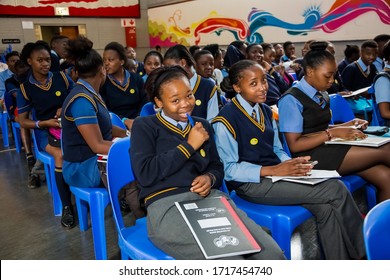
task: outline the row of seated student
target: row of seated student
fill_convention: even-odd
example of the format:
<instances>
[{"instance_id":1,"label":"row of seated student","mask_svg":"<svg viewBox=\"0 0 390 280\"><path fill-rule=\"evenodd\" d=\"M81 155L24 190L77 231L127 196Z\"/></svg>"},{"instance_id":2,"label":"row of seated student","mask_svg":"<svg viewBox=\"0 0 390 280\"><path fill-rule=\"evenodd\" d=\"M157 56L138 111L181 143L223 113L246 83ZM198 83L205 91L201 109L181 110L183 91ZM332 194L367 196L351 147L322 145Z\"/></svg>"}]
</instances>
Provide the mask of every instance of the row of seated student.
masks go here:
<instances>
[{"instance_id":1,"label":"row of seated student","mask_svg":"<svg viewBox=\"0 0 390 280\"><path fill-rule=\"evenodd\" d=\"M109 128L105 127L105 129L100 128L101 125L102 127L105 123L107 126L107 113L99 118L100 117L96 115L101 111L102 113L104 110L108 112L106 106L105 102L101 100L98 91L103 84L104 81L105 80L105 84L106 83L108 79L105 79L105 76L106 75L105 71L109 72L107 68L106 69L106 64L110 65L108 62L104 63L105 60L103 58L104 67L99 67L99 63L101 62L97 63L92 64L92 65L96 65L97 69L93 68L94 71L92 71L91 63L91 61L87 60L86 61L82 60L78 60L77 58L83 57L84 59L86 50L89 51L88 53L90 53L91 47L92 49L92 44L85 39L79 39L69 43L69 52L72 53L72 48L73 50L73 58L75 62L76 60L75 67L80 76L80 69L83 74L85 74L85 76L81 76L79 78L77 86L76 86L77 90L72 90L72 97L76 97L75 99L73 98L67 98L67 99L64 104L61 104L59 108L56 108L60 105L55 105L51 104L49 105L55 107L53 108L48 109L44 107L48 105L47 104L43 104L43 102L38 102L38 105L37 104L38 109L34 107L35 110L43 111L44 109L53 111L54 115L53 113L54 118L52 117L48 119L41 119L43 120L38 119L36 122L28 120L27 119L25 114L24 116L25 118L20 122L23 124L22 126L31 128L36 127L38 128L51 126L59 128L59 124L57 119L58 109L63 107L65 104L65 106L64 110L62 110L61 115L62 120L66 122L65 123L63 127L63 135L67 135L66 131L68 130L70 131L79 133L79 137L76 137L71 139L65 140L65 136L63 136L63 143L65 142L63 149L64 149L64 157L64 159L66 154L65 150L70 149L68 148L64 148L68 145L71 146L74 142L79 145L84 146L84 151L83 153L79 153L80 157L76 160L69 155L67 155L68 159L64 162L66 166L70 166L67 172L65 172L63 177L57 176L60 172L56 172L56 178L57 179L58 177L58 181L63 180L63 178L68 176L65 175L68 172L72 172L69 174L73 174L69 177L68 175L69 180L75 176L76 176L82 174L84 169L83 168L89 167L93 166L91 164L85 163L92 158L94 158L95 153L100 153L100 151L107 151L107 146L111 145L111 141L109 141L112 136L113 135L124 136L126 135L126 131L120 130L114 127ZM59 81L55 84L60 84L62 83L58 82L63 80L65 85L63 85L64 89L58 89L60 88L53 89L54 91L53 90L54 95L58 98L62 98L66 97L68 91L72 84L72 80L68 77L65 75L60 73L58 74L54 72L54 73L48 72L48 68L50 64L50 53L48 49L42 44L37 43L39 44L31 45L27 48L32 50L28 51L28 50L25 51L28 64L31 65L31 71L32 75L28 78L31 79L35 79L34 82L38 82L38 80L41 80L41 84L45 86L45 81L46 82L55 76ZM182 46L178 45L180 46L174 47L167 52L164 58L164 64L169 65L179 65L185 68L186 70L186 75L191 78L192 77L193 79L194 75L196 77L198 82L197 83L198 87L202 79L199 80L199 76L198 78L197 75L195 75L193 67L195 65L191 56L188 56L189 53L187 49ZM25 99L20 102L23 113L28 111L28 107L34 106L30 103L29 105L27 102L31 100L25 98L28 94L25 92L29 92L24 89L25 86L31 86L32 85L28 85L24 84L23 83L21 92L23 93L23 89L25 90L24 94L19 94L18 97L18 102L21 98ZM71 227L72 226L73 226L74 221L70 221L73 219L73 215L70 204L69 206L68 204L70 210L68 211L64 211L65 213L62 220L63 225ZM210 188L211 184L206 184L206 183L210 183L214 182L214 186L218 187L219 184L215 184L214 178L216 181L215 174L213 176L212 172L211 175L206 175L206 180L208 176L209 180L210 181L205 183L205 177L203 175L202 179L202 183L199 183L203 186L202 189L204 188ZM310 158L306 157L299 158L298 163L291 164L294 165L298 165L301 170L301 172L307 172L308 168L306 164L301 164L306 162ZM45 148L49 151L51 151L55 150L53 156L55 156L56 160L56 166L58 170L62 165L62 159L61 157L61 162L58 161L56 157L56 149L58 149L58 147L48 147L52 145L45 144L44 148ZM59 188L64 188L59 192L62 193L61 198L65 198L63 201L64 205L66 205L68 195L66 187L66 184L63 184L63 187L59 186ZM192 92L194 91L191 84L191 79L189 81L190 89L192 90L188 91L192 94L190 94L185 98L190 99L195 102L194 103L193 107L201 105L196 104L198 100L192 100L193 98ZM198 128L200 128L195 130L200 130L204 133L206 132L208 136L209 135L211 131L208 129L204 130L200 129L207 124L204 122L199 122L203 125L198 124ZM388 168L388 162L387 162L381 158L377 158L372 160L370 164L372 164L377 165L374 163L380 162L383 160L385 167ZM83 106L75 105L73 104L74 100L80 100L82 99L86 99L79 102L82 102L79 104L83 104L83 101L88 103L89 102L88 106ZM76 106L73 108L78 108L82 107L89 108L89 110L80 112L79 114L79 109L77 110L74 109L74 111L69 108L69 111L68 110L67 108L65 111L65 108L71 107ZM364 254L362 256L361 252L354 255L350 252L348 252L348 259L349 258L359 258L363 256ZM212 93L210 93L210 95L206 94L206 96L204 100L206 100L204 103L208 104L213 96L216 96ZM197 149L194 149L194 146L192 146L193 150L197 150L201 147L200 146L208 140L204 138L201 142L203 143L196 143L195 148ZM359 131L352 130L354 131L347 133L349 138L351 133L355 136L363 137ZM121 63L126 61L126 59L119 56L119 52L117 52L117 57L114 57L114 60L119 60L120 62ZM89 116L91 119L95 119L95 122L89 123L84 123L85 116ZM264 112L262 111L257 113L258 115L257 114L258 119L265 121L264 120ZM240 92L240 90L237 90L237 82L239 85L239 83L236 78L236 82L233 81L232 85L234 90L237 92ZM208 118L208 111L207 109L203 109L203 118ZM330 133L333 128L326 132L327 137L333 137L335 136ZM97 165L93 165L95 171L98 171L94 173L95 174L100 174L100 172L96 166ZM162 88L158 89L156 95L157 93L161 94L165 90ZM158 107L163 108L165 108L164 107L163 103L160 103L156 102ZM388 149L381 153L389 158L388 157ZM388 176L388 169L383 169L384 173L384 174ZM160 101L162 97L160 98L156 97L151 99L150 100L156 101L156 98ZM182 112L178 114L182 116L182 117L185 116L185 111ZM217 113L212 117L209 118L210 120L215 118L214 117L218 114L218 110L217 108ZM93 153L90 153L90 150L89 152L87 148L88 146L91 150L92 148ZM343 252L340 251L340 254L345 254L342 256L346 256L347 253ZM336 255L334 258L345 258L340 255L337 257ZM28 98L33 98L34 94L31 95L31 92ZM380 189L381 194L382 193L387 191L386 190ZM185 127L187 127L189 131L190 129L188 124L187 122ZM133 133L132 137L137 134L133 129ZM215 85L213 85L213 87L212 91L216 92L215 91ZM73 113L70 115L66 115L66 111L67 112ZM96 183L96 178L98 178L99 177L95 176L93 177ZM258 66L263 72L264 70L261 66ZM87 79L91 78L92 76L94 79L90 81ZM225 179L227 175L226 166L225 169L225 173L226 171L225 177ZM237 100L239 100L238 96L235 100L238 105ZM110 133L105 133L110 130L111 128L111 136ZM44 86L41 86L40 89L44 90ZM98 149L103 149L104 145L106 150L100 150ZM80 93L81 92L83 93L79 96L76 94ZM193 115L195 115L194 112L196 112L195 108L193 111ZM240 74L235 73L238 76L242 75L242 73ZM92 96L87 96L91 94L96 94L91 97ZM48 139L46 136L46 143L48 143ZM90 137L92 134L93 136L91 141ZM74 157L76 153L71 153ZM67 216L67 212L69 214L69 212L72 214ZM165 79L170 75L167 74L167 77L164 76ZM356 248L357 252L361 249ZM177 120L173 119L173 124L175 120L177 123ZM83 131L85 127L86 131L82 132L82 129ZM84 81L87 80L86 84L82 81ZM156 118L161 115L157 114ZM161 83L165 80L161 79ZM207 98L207 97L211 98L208 101ZM160 113L162 116L164 111ZM334 128L334 132L337 132L336 128L335 130ZM258 176L260 181L260 173ZM258 62L253 64L258 65ZM165 102L166 105L170 103L166 102ZM232 108L233 105L228 105ZM164 86L160 84L158 84L162 87ZM263 98L264 96L264 89L263 91ZM357 122L362 122L359 120L357 120ZM94 164L96 164L96 160L94 161ZM99 185L101 184L99 178ZM204 194L206 193L202 191L200 191ZM110 76L107 72L107 76ZM236 85L236 88L234 88L234 85ZM196 135L196 133L194 130L194 134ZM205 137L209 139L209 136ZM323 143L323 140L321 140L321 143ZM190 148L188 145L186 148ZM79 164L73 164L75 163L81 163ZM91 186L87 184L86 184L86 186ZM158 240L154 242L158 243ZM329 256L329 258L333 258L333 257ZM153 73L158 71L155 70ZM39 96L37 100L38 101L39 101ZM151 187L149 186L143 186L146 187ZM43 67L42 64L46 66ZM98 73L100 72L98 71L102 72L104 73ZM229 76L232 76L230 74L229 72ZM81 89L77 87L80 87L81 85ZM169 116L167 118L169 121ZM80 159L81 156L83 160ZM230 77L231 82L232 78ZM378 179L379 184L380 180ZM123 73L125 72L123 69ZM65 87L67 87L66 91ZM234 102L230 103L234 104ZM75 116L73 116L74 112ZM365 122L362 124L366 124ZM142 183L141 181L141 185L142 187ZM246 62L247 64L247 61L242 62ZM266 78L266 75L262 75L265 76ZM78 102L74 103L77 104ZM111 124L108 125L109 127ZM72 55L69 56L72 57ZM109 60L109 58L106 59ZM99 107L100 110L98 110ZM103 120L106 119L106 121ZM334 56L333 59L334 61ZM123 66L125 65L120 65ZM253 66L249 67L250 68ZM19 106L19 101L18 104ZM188 104L187 107L189 106ZM67 127L69 128L64 128ZM99 137L100 134L100 139ZM186 134L185 137L186 139ZM104 139L106 140L101 140ZM136 151L138 150L137 148ZM383 180L383 175L382 178ZM141 193L142 194L142 190ZM142 195L141 196L142 199Z\"/></svg>"}]
</instances>

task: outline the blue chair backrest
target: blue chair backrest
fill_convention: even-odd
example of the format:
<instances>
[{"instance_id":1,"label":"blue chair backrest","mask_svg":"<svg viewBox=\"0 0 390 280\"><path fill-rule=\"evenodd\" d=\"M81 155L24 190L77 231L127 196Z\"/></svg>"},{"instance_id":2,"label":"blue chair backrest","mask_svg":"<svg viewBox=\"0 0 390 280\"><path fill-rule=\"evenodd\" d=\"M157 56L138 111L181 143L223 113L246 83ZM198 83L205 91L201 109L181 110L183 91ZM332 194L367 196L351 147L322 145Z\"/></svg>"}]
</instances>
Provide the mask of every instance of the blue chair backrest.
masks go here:
<instances>
[{"instance_id":1,"label":"blue chair backrest","mask_svg":"<svg viewBox=\"0 0 390 280\"><path fill-rule=\"evenodd\" d=\"M110 114L112 124L119 127L123 129L127 129L125 125L123 123L119 116L112 112L108 113Z\"/></svg>"},{"instance_id":2,"label":"blue chair backrest","mask_svg":"<svg viewBox=\"0 0 390 280\"><path fill-rule=\"evenodd\" d=\"M368 93L371 95L372 105L373 109L372 120L370 124L372 126L384 126L387 124L381 116L378 105L376 101L375 93L375 89L374 84L368 89Z\"/></svg>"},{"instance_id":3,"label":"blue chair backrest","mask_svg":"<svg viewBox=\"0 0 390 280\"><path fill-rule=\"evenodd\" d=\"M333 123L342 123L347 122L355 118L354 114L351 108L346 100L341 96L337 94L332 94L328 96L330 97L330 106L332 113L332 119Z\"/></svg>"},{"instance_id":4,"label":"blue chair backrest","mask_svg":"<svg viewBox=\"0 0 390 280\"><path fill-rule=\"evenodd\" d=\"M124 224L119 204L118 196L120 189L124 187L127 184L134 181L135 177L133 173L131 165L129 152L130 146L130 138L126 137L115 142L111 147L108 154L107 165L107 173L110 199L114 210L113 215L119 232L124 228Z\"/></svg>"},{"instance_id":5,"label":"blue chair backrest","mask_svg":"<svg viewBox=\"0 0 390 280\"><path fill-rule=\"evenodd\" d=\"M154 111L154 106L153 102L149 102L145 104L142 108L140 114L140 116L147 116L156 114L155 109Z\"/></svg>"},{"instance_id":6,"label":"blue chair backrest","mask_svg":"<svg viewBox=\"0 0 390 280\"><path fill-rule=\"evenodd\" d=\"M390 260L390 199L377 204L373 209L371 209L365 218L363 228L365 245L366 249L367 257L370 260Z\"/></svg>"}]
</instances>

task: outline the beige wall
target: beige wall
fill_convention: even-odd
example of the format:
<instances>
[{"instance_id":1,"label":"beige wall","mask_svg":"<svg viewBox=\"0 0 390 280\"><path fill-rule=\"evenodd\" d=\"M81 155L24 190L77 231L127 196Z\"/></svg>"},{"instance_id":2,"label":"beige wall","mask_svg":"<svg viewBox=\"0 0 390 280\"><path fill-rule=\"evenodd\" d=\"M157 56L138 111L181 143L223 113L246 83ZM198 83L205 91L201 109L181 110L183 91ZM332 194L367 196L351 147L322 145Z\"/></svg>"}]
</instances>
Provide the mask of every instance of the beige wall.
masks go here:
<instances>
[{"instance_id":1,"label":"beige wall","mask_svg":"<svg viewBox=\"0 0 390 280\"><path fill-rule=\"evenodd\" d=\"M27 42L35 41L39 38L36 37L34 29L23 29L22 22L32 22L34 26L38 25L55 26L70 26L85 25L86 29L86 36L94 42L94 48L101 52L104 48L106 44L112 41L116 41L122 44L125 44L125 31L123 27L121 27L120 18L74 18L70 17L54 18L28 18L6 17L0 17L0 39L20 39L21 44L13 44L12 46L13 50L20 51ZM140 1L141 5L141 18L136 20L137 42L137 58L141 60L149 49L148 25L147 16L147 5L144 1ZM1 44L0 40L0 53L2 53L8 45Z\"/></svg>"}]
</instances>

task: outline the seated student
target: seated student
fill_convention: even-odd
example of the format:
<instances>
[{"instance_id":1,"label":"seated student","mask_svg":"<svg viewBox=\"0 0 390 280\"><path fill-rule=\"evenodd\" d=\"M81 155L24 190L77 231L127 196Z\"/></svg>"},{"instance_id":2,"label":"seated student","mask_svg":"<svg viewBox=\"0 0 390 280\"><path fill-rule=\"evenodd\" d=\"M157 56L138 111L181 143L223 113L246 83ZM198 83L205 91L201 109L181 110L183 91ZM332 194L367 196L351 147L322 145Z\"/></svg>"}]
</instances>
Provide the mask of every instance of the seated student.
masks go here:
<instances>
[{"instance_id":1,"label":"seated student","mask_svg":"<svg viewBox=\"0 0 390 280\"><path fill-rule=\"evenodd\" d=\"M37 43L29 43L24 46L22 52L24 62L31 66L31 70L24 83L20 84L20 90L17 94L17 101L20 126L27 129L35 129L35 135L40 146L38 148L47 152L54 157L55 165L55 179L61 201L63 206L61 222L62 226L68 228L72 228L75 224L70 190L68 185L64 180L62 172L62 166L63 162L60 141L48 130L53 129L58 131L61 122L57 119L61 116L62 105L68 93L73 87L74 84L70 77L61 71L53 72L49 70L51 65L50 50L46 43L39 42ZM36 121L31 120L29 117L32 110L34 110Z\"/></svg>"},{"instance_id":2,"label":"seated student","mask_svg":"<svg viewBox=\"0 0 390 280\"><path fill-rule=\"evenodd\" d=\"M358 46L356 45L349 45L347 44L345 49L344 50L344 54L345 58L341 61L338 64L338 72L341 73L342 73L346 66L355 61L359 59L360 55L360 50Z\"/></svg>"},{"instance_id":3,"label":"seated student","mask_svg":"<svg viewBox=\"0 0 390 280\"><path fill-rule=\"evenodd\" d=\"M302 176L307 174L312 168L308 161L311 156L306 156L290 159L284 151L279 140L277 126L272 117L271 109L265 103L268 87L265 70L259 65L249 60L243 60L232 66L229 72L229 79L237 95L232 101L224 107L212 123L215 133L218 152L224 165L225 178L229 186L234 189L239 196L251 202L274 205L301 205L313 213L317 223L320 243L326 259L359 259L365 256L362 228L363 220L357 207L345 186L339 180L330 180L311 186L305 184L293 183L281 181L273 183L267 176Z\"/></svg>"},{"instance_id":4,"label":"seated student","mask_svg":"<svg viewBox=\"0 0 390 280\"><path fill-rule=\"evenodd\" d=\"M193 56L195 63L195 67L197 74L204 78L208 79L213 82L216 86L217 88L216 92L218 101L218 105L219 111L223 106L221 98L221 92L220 85L216 82L218 81L213 78L214 68L214 58L210 51L206 50L201 50L197 52L196 52L194 56Z\"/></svg>"},{"instance_id":5,"label":"seated student","mask_svg":"<svg viewBox=\"0 0 390 280\"><path fill-rule=\"evenodd\" d=\"M240 60L245 59L245 56L247 45L244 41L237 40L232 42L231 42L227 48L224 58L224 63L228 70L229 69L231 65Z\"/></svg>"},{"instance_id":6,"label":"seated student","mask_svg":"<svg viewBox=\"0 0 390 280\"><path fill-rule=\"evenodd\" d=\"M367 136L361 131L350 126L362 125L362 129L367 128L367 120L355 119L341 125L330 126L331 114L328 97L326 90L332 84L337 67L334 56L326 50L328 42L316 42L311 45L311 49L306 55L303 62L305 75L296 86L292 87L278 102L280 131L285 135L290 150L294 156L310 155L311 159L319 162L314 168L330 170L337 170L340 175L357 174L378 188L378 201L382 201L390 198L390 187L388 183L390 179L390 144L376 148L342 145L325 145L324 142L336 138L351 140L364 138Z\"/></svg>"},{"instance_id":7,"label":"seated student","mask_svg":"<svg viewBox=\"0 0 390 280\"><path fill-rule=\"evenodd\" d=\"M192 92L187 72L179 66L168 67L164 66L153 71L149 76L146 86L146 90L150 99L163 110L155 115L137 118L134 122L131 143L130 154L134 173L142 188L140 195L147 208L147 218L148 236L155 245L166 253L177 259L205 259L189 228L174 203L189 200L199 200L227 195L218 190L223 180L223 167L218 156L210 124L202 118L194 117L195 125L191 126L187 117L195 107L195 99ZM273 239L251 220L227 197L230 203L262 249L259 253L232 257L236 259L284 259L283 253Z\"/></svg>"},{"instance_id":8,"label":"seated student","mask_svg":"<svg viewBox=\"0 0 390 280\"><path fill-rule=\"evenodd\" d=\"M292 86L294 80L293 76L286 71L285 70L283 66L284 65L277 64L275 63L276 53L275 49L272 44L268 43L262 43L261 45L263 49L264 53L263 61L266 62L273 67L274 70L280 74L283 78L288 87Z\"/></svg>"},{"instance_id":9,"label":"seated student","mask_svg":"<svg viewBox=\"0 0 390 280\"><path fill-rule=\"evenodd\" d=\"M25 81L28 75L30 68L23 60L17 60L14 66L14 75L10 78L5 81L5 86L6 90L5 97L5 104L9 115L11 120L19 123L18 111L17 106L17 94L20 89L20 85ZM40 177L37 171L43 165L39 160L37 162L33 154L32 145L32 141L30 129L28 129L21 127L20 130L20 134L26 157L29 174L28 185L26 186L30 189L34 189L40 186Z\"/></svg>"},{"instance_id":10,"label":"seated student","mask_svg":"<svg viewBox=\"0 0 390 280\"><path fill-rule=\"evenodd\" d=\"M336 93L340 95L346 95L351 93L350 91L345 88L341 78L341 75L338 69L337 70L334 76L334 80L331 86L330 86L327 91L329 95L330 94ZM336 52L334 44L328 41L327 40L328 45L326 49L328 51L329 51L334 57ZM304 72L302 68L302 74L301 79L304 75ZM310 46L309 49L310 51Z\"/></svg>"},{"instance_id":11,"label":"seated student","mask_svg":"<svg viewBox=\"0 0 390 280\"><path fill-rule=\"evenodd\" d=\"M385 64L385 59L383 51L384 47L384 46L390 39L390 34L381 34L374 37L376 38L372 39L378 44L378 54L376 59L373 63L375 67L376 67L378 72L382 72L384 70Z\"/></svg>"},{"instance_id":12,"label":"seated student","mask_svg":"<svg viewBox=\"0 0 390 280\"><path fill-rule=\"evenodd\" d=\"M341 74L341 77L345 87L349 90L354 91L371 85L376 74L376 68L373 64L377 56L378 46L376 42L372 40L369 40L362 43L361 48L360 58L356 61L346 66Z\"/></svg>"},{"instance_id":13,"label":"seated student","mask_svg":"<svg viewBox=\"0 0 390 280\"><path fill-rule=\"evenodd\" d=\"M145 83L148 76L153 70L162 66L163 61L163 57L160 52L156 51L151 51L147 53L144 58L144 66L145 74L142 78Z\"/></svg>"},{"instance_id":14,"label":"seated student","mask_svg":"<svg viewBox=\"0 0 390 280\"><path fill-rule=\"evenodd\" d=\"M375 98L382 118L385 122L385 125L390 126L390 40L384 45L383 52L383 56L386 63L385 64L383 72L379 73L374 79Z\"/></svg>"},{"instance_id":15,"label":"seated student","mask_svg":"<svg viewBox=\"0 0 390 280\"><path fill-rule=\"evenodd\" d=\"M100 92L106 104L109 111L118 115L122 120L128 129L131 130L132 122L139 114L144 104L147 103L147 99L143 89L143 81L140 76L132 72L126 71L127 59L125 49L122 45L116 42L107 43L103 53L103 59L107 74L107 78Z\"/></svg>"},{"instance_id":16,"label":"seated student","mask_svg":"<svg viewBox=\"0 0 390 280\"><path fill-rule=\"evenodd\" d=\"M373 63L377 56L378 50L378 46L376 42L372 40L369 40L362 43L361 47L361 51L360 58L356 61L346 66L341 74L341 78L344 86L347 90L352 91L371 86L375 77L377 73L376 68ZM350 98L346 99L354 112L356 117L364 118L369 121L371 120L372 108L371 104L366 101L367 99L371 99L371 97L366 91L355 98ZM356 102L361 102L365 107L361 108L361 105Z\"/></svg>"},{"instance_id":17,"label":"seated student","mask_svg":"<svg viewBox=\"0 0 390 280\"><path fill-rule=\"evenodd\" d=\"M126 137L126 131L117 127L112 125L109 113L104 102L99 94L99 90L106 80L106 73L101 56L92 48L92 42L86 38L81 37L69 41L68 54L75 60L75 69L78 74L78 80L76 85L65 99L61 116L62 133L63 165L63 175L68 184L80 187L96 187L103 186L100 177L100 173L98 170L97 158L96 154L107 154L112 144L113 137Z\"/></svg>"},{"instance_id":18,"label":"seated student","mask_svg":"<svg viewBox=\"0 0 390 280\"><path fill-rule=\"evenodd\" d=\"M220 44L211 44L203 47L203 51L204 50L210 51L214 59L214 69L212 77L216 81L217 87L221 84L224 77L222 71L224 64L224 60L222 55L222 51L219 45Z\"/></svg>"},{"instance_id":19,"label":"seated student","mask_svg":"<svg viewBox=\"0 0 390 280\"><path fill-rule=\"evenodd\" d=\"M194 115L206 119L210 121L217 115L219 110L218 103L218 95L216 94L217 88L214 82L202 77L196 73L195 66L195 62L193 58L185 46L178 44L168 49L165 54L163 64L166 66L180 65L182 67L186 70L190 78L191 88L196 99L195 104L196 105L192 113Z\"/></svg>"},{"instance_id":20,"label":"seated student","mask_svg":"<svg viewBox=\"0 0 390 280\"><path fill-rule=\"evenodd\" d=\"M273 46L275 50L275 56L274 63L277 65L279 65L281 62L282 64L281 57L285 55L284 54L283 46L279 43L274 43Z\"/></svg>"},{"instance_id":21,"label":"seated student","mask_svg":"<svg viewBox=\"0 0 390 280\"><path fill-rule=\"evenodd\" d=\"M125 49L125 53L127 58L132 59L136 62L136 73L140 76L142 77L145 74L144 67L143 63L137 60L136 57L136 52L134 48L129 46L126 46Z\"/></svg>"},{"instance_id":22,"label":"seated student","mask_svg":"<svg viewBox=\"0 0 390 280\"><path fill-rule=\"evenodd\" d=\"M269 87L268 88L266 104L270 106L278 104L277 102L282 95L289 87L285 81L273 67L268 63L264 59L264 53L263 49L261 45L257 43L249 44L246 50L246 58L252 60L256 62L263 67L266 71L266 76Z\"/></svg>"}]
</instances>

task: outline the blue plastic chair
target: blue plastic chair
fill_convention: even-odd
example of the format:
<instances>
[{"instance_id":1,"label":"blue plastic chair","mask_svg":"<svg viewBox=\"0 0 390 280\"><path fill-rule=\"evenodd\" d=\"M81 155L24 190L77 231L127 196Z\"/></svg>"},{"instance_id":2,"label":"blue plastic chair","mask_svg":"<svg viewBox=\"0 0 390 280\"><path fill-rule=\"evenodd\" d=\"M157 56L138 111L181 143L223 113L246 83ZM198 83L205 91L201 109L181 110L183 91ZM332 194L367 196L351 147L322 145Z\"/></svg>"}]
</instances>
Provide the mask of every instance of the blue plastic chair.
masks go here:
<instances>
[{"instance_id":1,"label":"blue plastic chair","mask_svg":"<svg viewBox=\"0 0 390 280\"><path fill-rule=\"evenodd\" d=\"M119 127L123 129L126 129L127 130L126 126L124 124L118 115L112 112L108 113L110 114L112 124Z\"/></svg>"},{"instance_id":2,"label":"blue plastic chair","mask_svg":"<svg viewBox=\"0 0 390 280\"><path fill-rule=\"evenodd\" d=\"M38 142L36 135L37 132L33 128L32 132L32 136L35 155L36 159L39 159L44 165L45 172L47 185L48 186L48 190L52 197L54 213L55 216L62 216L62 202L59 195L56 183L55 176L55 164L54 157L45 151L41 151L38 147L39 147Z\"/></svg>"},{"instance_id":3,"label":"blue plastic chair","mask_svg":"<svg viewBox=\"0 0 390 280\"><path fill-rule=\"evenodd\" d=\"M369 212L365 218L363 226L363 231L366 251L368 260L390 260L390 199L378 204Z\"/></svg>"},{"instance_id":4,"label":"blue plastic chair","mask_svg":"<svg viewBox=\"0 0 390 280\"><path fill-rule=\"evenodd\" d=\"M355 118L354 114L351 108L346 100L341 95L337 94L331 94L329 95L330 99L330 107L332 115L332 119L333 123L342 123L347 122Z\"/></svg>"},{"instance_id":5,"label":"blue plastic chair","mask_svg":"<svg viewBox=\"0 0 390 280\"><path fill-rule=\"evenodd\" d=\"M1 127L3 140L3 144L5 148L9 147L9 142L8 125L8 116L7 112L2 110L0 106Z\"/></svg>"},{"instance_id":6,"label":"blue plastic chair","mask_svg":"<svg viewBox=\"0 0 390 280\"><path fill-rule=\"evenodd\" d=\"M372 115L372 119L370 125L373 126L385 126L386 124L380 113L380 111L377 103L376 102L375 92L375 88L373 84L368 90L368 92L371 96L372 108L373 108Z\"/></svg>"},{"instance_id":7,"label":"blue plastic chair","mask_svg":"<svg viewBox=\"0 0 390 280\"><path fill-rule=\"evenodd\" d=\"M21 153L22 148L21 133L20 129L20 124L18 122L12 121L11 120L11 125L14 137L16 151L19 153Z\"/></svg>"},{"instance_id":8,"label":"blue plastic chair","mask_svg":"<svg viewBox=\"0 0 390 280\"><path fill-rule=\"evenodd\" d=\"M109 188L108 192L118 233L118 244L121 251L121 255L122 259L144 260L151 260L174 259L156 247L154 245L148 238L146 222L146 218L137 219L135 226L125 227L121 213L118 196L120 190L127 184L134 181L135 179L131 166L129 151L130 145L130 138L123 138L114 143L111 147L109 151L107 163L107 176Z\"/></svg>"},{"instance_id":9,"label":"blue plastic chair","mask_svg":"<svg viewBox=\"0 0 390 280\"><path fill-rule=\"evenodd\" d=\"M140 112L140 116L147 116L151 115L156 114L155 110L154 109L154 104L151 102L149 102L145 104L142 108Z\"/></svg>"},{"instance_id":10,"label":"blue plastic chair","mask_svg":"<svg viewBox=\"0 0 390 280\"><path fill-rule=\"evenodd\" d=\"M4 96L4 103L7 110L7 114L9 121L10 119L15 145L16 151L19 153L21 153L22 145L20 129L20 124L11 119L11 115L12 113L10 109L13 105L14 106L12 98L10 94L6 92L6 93Z\"/></svg>"},{"instance_id":11,"label":"blue plastic chair","mask_svg":"<svg viewBox=\"0 0 390 280\"><path fill-rule=\"evenodd\" d=\"M106 236L105 225L105 210L109 202L108 191L104 188L83 188L72 186L70 186L70 191L74 194L75 198L79 222L79 226L81 231L85 231L89 229L88 220L88 210L89 210L91 219L91 223L94 246L95 258L98 260L106 260L107 258Z\"/></svg>"},{"instance_id":12,"label":"blue plastic chair","mask_svg":"<svg viewBox=\"0 0 390 280\"><path fill-rule=\"evenodd\" d=\"M287 259L291 259L291 238L296 227L298 226L313 216L311 212L302 206L279 206L258 204L250 202L241 198L233 190L230 194L231 199L235 202L236 206L248 214L247 215L259 225L269 228L273 238L284 252Z\"/></svg>"}]
</instances>

